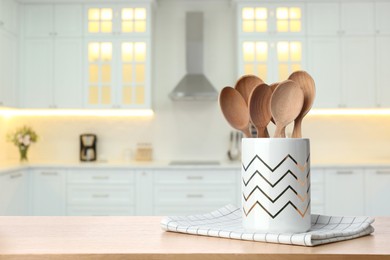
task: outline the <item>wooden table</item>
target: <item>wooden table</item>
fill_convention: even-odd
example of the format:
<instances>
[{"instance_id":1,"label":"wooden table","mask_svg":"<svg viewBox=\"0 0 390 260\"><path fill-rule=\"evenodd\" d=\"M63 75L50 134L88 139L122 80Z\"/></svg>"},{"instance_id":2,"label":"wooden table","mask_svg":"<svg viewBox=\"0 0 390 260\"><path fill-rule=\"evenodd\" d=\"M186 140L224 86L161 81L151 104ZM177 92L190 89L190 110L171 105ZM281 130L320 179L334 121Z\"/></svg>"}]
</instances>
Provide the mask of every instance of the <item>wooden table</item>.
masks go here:
<instances>
[{"instance_id":1,"label":"wooden table","mask_svg":"<svg viewBox=\"0 0 390 260\"><path fill-rule=\"evenodd\" d=\"M159 223L162 217L0 217L0 259L157 259L200 259L204 260L213 259L266 259L270 260L285 259L390 259L390 217L384 218L376 218L374 235L347 241L314 247L306 247L244 241L180 234L162 231Z\"/></svg>"}]
</instances>

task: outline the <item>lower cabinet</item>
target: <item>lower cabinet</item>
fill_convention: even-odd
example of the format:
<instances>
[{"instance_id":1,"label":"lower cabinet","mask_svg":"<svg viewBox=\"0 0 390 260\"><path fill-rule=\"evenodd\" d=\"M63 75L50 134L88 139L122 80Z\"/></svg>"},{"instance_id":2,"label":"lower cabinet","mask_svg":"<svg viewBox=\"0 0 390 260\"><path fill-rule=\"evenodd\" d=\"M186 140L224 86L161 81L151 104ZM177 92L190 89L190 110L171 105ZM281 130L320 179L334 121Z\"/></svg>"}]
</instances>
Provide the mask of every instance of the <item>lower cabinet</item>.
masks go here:
<instances>
[{"instance_id":1,"label":"lower cabinet","mask_svg":"<svg viewBox=\"0 0 390 260\"><path fill-rule=\"evenodd\" d=\"M29 190L28 179L28 175L23 171L11 171L1 174L0 175L0 215L21 216L29 214L29 198L28 194Z\"/></svg>"},{"instance_id":2,"label":"lower cabinet","mask_svg":"<svg viewBox=\"0 0 390 260\"><path fill-rule=\"evenodd\" d=\"M320 169L312 168L311 171L310 177L311 185L310 183L311 203L311 213L314 214L325 214L325 176L324 169Z\"/></svg>"},{"instance_id":3,"label":"lower cabinet","mask_svg":"<svg viewBox=\"0 0 390 260\"><path fill-rule=\"evenodd\" d=\"M41 216L58 216L65 215L66 211L66 205L65 201L66 197L66 177L67 171L59 169L37 169L30 172L32 179L32 215Z\"/></svg>"},{"instance_id":4,"label":"lower cabinet","mask_svg":"<svg viewBox=\"0 0 390 260\"><path fill-rule=\"evenodd\" d=\"M325 179L326 195L325 199L326 203L326 215L340 215L344 216L353 215L365 215L364 203L365 199L364 169L355 169L348 168L344 169L325 169Z\"/></svg>"},{"instance_id":5,"label":"lower cabinet","mask_svg":"<svg viewBox=\"0 0 390 260\"><path fill-rule=\"evenodd\" d=\"M135 175L133 171L111 169L107 170L97 169L89 169L87 170L70 170L68 174L67 191L67 196L66 200L67 206L67 215L86 215L90 216L99 215L103 216L118 215L135 215Z\"/></svg>"},{"instance_id":6,"label":"lower cabinet","mask_svg":"<svg viewBox=\"0 0 390 260\"><path fill-rule=\"evenodd\" d=\"M364 181L366 186L365 195L365 201L366 215L379 216L390 216L390 205L389 201L390 197L390 168L383 168L381 169L370 169L366 170L365 179Z\"/></svg>"},{"instance_id":7,"label":"lower cabinet","mask_svg":"<svg viewBox=\"0 0 390 260\"><path fill-rule=\"evenodd\" d=\"M155 171L154 182L154 204L153 215L172 215L191 214L207 212L229 204L239 205L239 192L237 188L237 178L238 172L234 170L193 170L181 169L179 170L174 169L170 170L163 170Z\"/></svg>"}]
</instances>

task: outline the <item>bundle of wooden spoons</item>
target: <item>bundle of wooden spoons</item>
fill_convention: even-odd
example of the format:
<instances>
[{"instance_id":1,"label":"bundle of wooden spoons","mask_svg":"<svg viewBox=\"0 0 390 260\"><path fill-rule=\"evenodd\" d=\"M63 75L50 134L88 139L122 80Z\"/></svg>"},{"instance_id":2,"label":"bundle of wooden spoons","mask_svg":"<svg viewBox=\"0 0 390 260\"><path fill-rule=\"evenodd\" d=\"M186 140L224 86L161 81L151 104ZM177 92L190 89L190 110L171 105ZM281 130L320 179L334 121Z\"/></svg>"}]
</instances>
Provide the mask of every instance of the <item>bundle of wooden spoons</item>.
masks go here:
<instances>
[{"instance_id":1,"label":"bundle of wooden spoons","mask_svg":"<svg viewBox=\"0 0 390 260\"><path fill-rule=\"evenodd\" d=\"M278 138L285 137L285 130L287 126L294 121L293 138L302 138L302 121L304 117L310 110L313 104L315 96L315 83L311 76L305 71L296 71L290 75L286 81L275 83L269 85L265 84L263 80L254 75L246 75L239 78L234 87L224 87L220 93L219 101L222 112L229 124L234 128L244 133L245 137L252 137L249 129L252 124L257 129L257 137L264 138L270 137L267 127L271 121L277 126L273 137Z\"/></svg>"}]
</instances>

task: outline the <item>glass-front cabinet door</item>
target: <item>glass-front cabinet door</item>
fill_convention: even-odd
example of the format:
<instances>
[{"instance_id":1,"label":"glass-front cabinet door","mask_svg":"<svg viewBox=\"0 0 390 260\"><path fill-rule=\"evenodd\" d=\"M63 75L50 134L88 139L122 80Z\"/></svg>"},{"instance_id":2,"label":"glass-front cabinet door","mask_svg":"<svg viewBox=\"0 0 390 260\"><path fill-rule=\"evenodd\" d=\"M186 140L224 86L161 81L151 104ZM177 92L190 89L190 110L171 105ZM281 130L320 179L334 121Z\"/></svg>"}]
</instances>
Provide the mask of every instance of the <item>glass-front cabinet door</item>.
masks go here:
<instances>
[{"instance_id":1,"label":"glass-front cabinet door","mask_svg":"<svg viewBox=\"0 0 390 260\"><path fill-rule=\"evenodd\" d=\"M148 35L150 32L150 10L149 5L134 5L122 5L88 6L86 7L87 21L85 29L87 35L139 35Z\"/></svg>"},{"instance_id":2,"label":"glass-front cabinet door","mask_svg":"<svg viewBox=\"0 0 390 260\"><path fill-rule=\"evenodd\" d=\"M87 70L87 83L86 106L94 108L151 108L151 82L150 77L151 73L150 58L150 5L146 4L129 4L127 5L112 5L90 6L85 6L86 22Z\"/></svg>"},{"instance_id":3,"label":"glass-front cabinet door","mask_svg":"<svg viewBox=\"0 0 390 260\"><path fill-rule=\"evenodd\" d=\"M252 74L257 75L263 79L266 83L270 83L286 80L291 73L302 68L304 63L304 55L303 50L305 30L304 7L301 3L294 4L272 3L267 2L259 3L243 1L237 1L237 27L239 41L238 44L239 76L246 74Z\"/></svg>"}]
</instances>

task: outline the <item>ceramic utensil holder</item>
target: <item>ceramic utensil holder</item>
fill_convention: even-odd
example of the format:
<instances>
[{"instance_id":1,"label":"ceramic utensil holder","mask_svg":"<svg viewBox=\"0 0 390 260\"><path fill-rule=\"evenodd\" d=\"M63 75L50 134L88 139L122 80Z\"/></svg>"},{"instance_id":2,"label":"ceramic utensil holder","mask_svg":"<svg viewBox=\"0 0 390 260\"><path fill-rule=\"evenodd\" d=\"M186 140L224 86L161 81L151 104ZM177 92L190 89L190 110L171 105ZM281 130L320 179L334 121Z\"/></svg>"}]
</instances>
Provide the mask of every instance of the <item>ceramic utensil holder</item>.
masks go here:
<instances>
[{"instance_id":1,"label":"ceramic utensil holder","mask_svg":"<svg viewBox=\"0 0 390 260\"><path fill-rule=\"evenodd\" d=\"M310 205L310 143L309 139L297 138L242 138L242 203L243 227L248 230L255 231L284 233L287 232L305 232L309 230L311 226Z\"/></svg>"}]
</instances>

